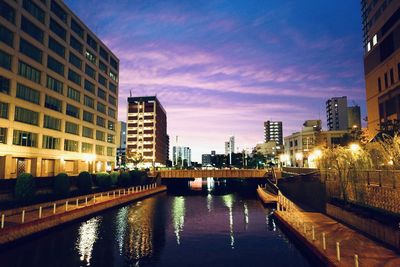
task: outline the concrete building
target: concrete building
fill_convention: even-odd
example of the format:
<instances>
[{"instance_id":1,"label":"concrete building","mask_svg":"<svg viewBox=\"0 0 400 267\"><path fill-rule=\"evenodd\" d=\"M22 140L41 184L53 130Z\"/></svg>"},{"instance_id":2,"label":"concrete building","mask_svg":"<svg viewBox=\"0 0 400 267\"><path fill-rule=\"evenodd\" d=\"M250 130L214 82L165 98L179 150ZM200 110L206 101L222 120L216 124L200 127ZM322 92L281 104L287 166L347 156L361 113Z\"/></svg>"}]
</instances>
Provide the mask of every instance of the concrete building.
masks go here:
<instances>
[{"instance_id":1,"label":"concrete building","mask_svg":"<svg viewBox=\"0 0 400 267\"><path fill-rule=\"evenodd\" d=\"M210 154L202 154L202 165L203 167L210 166L211 166L212 162L212 155Z\"/></svg>"},{"instance_id":2,"label":"concrete building","mask_svg":"<svg viewBox=\"0 0 400 267\"><path fill-rule=\"evenodd\" d=\"M187 166L190 167L191 165L191 149L188 147L177 146L173 146L173 165L175 166L184 167L186 161Z\"/></svg>"},{"instance_id":3,"label":"concrete building","mask_svg":"<svg viewBox=\"0 0 400 267\"><path fill-rule=\"evenodd\" d=\"M2 0L0 4L0 178L14 178L22 172L28 172L38 177L45 176L52 176L60 172L76 175L82 171L103 171L114 168L116 152L116 127L119 67L119 60L95 34L60 0L42 1L26 0L22 1Z\"/></svg>"},{"instance_id":4,"label":"concrete building","mask_svg":"<svg viewBox=\"0 0 400 267\"><path fill-rule=\"evenodd\" d=\"M264 142L267 143L270 141L275 141L277 145L283 145L283 136L282 121L268 121L264 122Z\"/></svg>"},{"instance_id":5,"label":"concrete building","mask_svg":"<svg viewBox=\"0 0 400 267\"><path fill-rule=\"evenodd\" d=\"M169 147L169 138L167 134L167 121L166 112L156 96L144 96L142 97L129 97L128 102L127 140L127 153L134 155L141 155L142 160L137 166L147 168L154 167L160 167L165 166L168 159Z\"/></svg>"},{"instance_id":6,"label":"concrete building","mask_svg":"<svg viewBox=\"0 0 400 267\"><path fill-rule=\"evenodd\" d=\"M120 121L118 121L117 131L117 135L118 139L117 140L117 156L116 161L117 159L117 164L119 167L127 165L126 164L126 144L127 138L126 140L127 134L127 127L126 122Z\"/></svg>"},{"instance_id":7,"label":"concrete building","mask_svg":"<svg viewBox=\"0 0 400 267\"><path fill-rule=\"evenodd\" d=\"M271 141L256 145L255 149L254 149L256 153L260 153L264 156L266 157L267 163L271 162L272 163L277 164L279 159L279 155L283 152L283 145L278 145L275 140L271 140Z\"/></svg>"},{"instance_id":8,"label":"concrete building","mask_svg":"<svg viewBox=\"0 0 400 267\"><path fill-rule=\"evenodd\" d=\"M327 126L328 130L332 131L333 130L347 130L348 128L348 116L347 103L347 99L346 95L341 97L334 97L326 101Z\"/></svg>"},{"instance_id":9,"label":"concrete building","mask_svg":"<svg viewBox=\"0 0 400 267\"><path fill-rule=\"evenodd\" d=\"M362 20L364 53L364 68L366 87L368 126L369 133L373 136L378 132L381 123L391 120L400 120L400 39L397 37L400 36L400 1L380 0L361 0Z\"/></svg>"},{"instance_id":10,"label":"concrete building","mask_svg":"<svg viewBox=\"0 0 400 267\"><path fill-rule=\"evenodd\" d=\"M233 136L231 136L228 141L225 142L225 155L229 155L231 153L235 153L235 137Z\"/></svg>"},{"instance_id":11,"label":"concrete building","mask_svg":"<svg viewBox=\"0 0 400 267\"><path fill-rule=\"evenodd\" d=\"M351 107L348 107L347 111L348 117L348 129L357 128L357 129L361 129L362 128L361 121L361 114L360 107L356 105Z\"/></svg>"}]
</instances>

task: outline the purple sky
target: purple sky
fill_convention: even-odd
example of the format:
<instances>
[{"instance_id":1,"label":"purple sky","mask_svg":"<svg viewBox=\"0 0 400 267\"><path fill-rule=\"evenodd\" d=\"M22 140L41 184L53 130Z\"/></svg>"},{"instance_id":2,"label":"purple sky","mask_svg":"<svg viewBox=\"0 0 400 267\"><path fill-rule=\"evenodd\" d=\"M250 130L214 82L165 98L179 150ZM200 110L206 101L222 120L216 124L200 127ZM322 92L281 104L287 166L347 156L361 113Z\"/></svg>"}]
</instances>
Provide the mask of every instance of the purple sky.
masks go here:
<instances>
[{"instance_id":1,"label":"purple sky","mask_svg":"<svg viewBox=\"0 0 400 267\"><path fill-rule=\"evenodd\" d=\"M173 1L135 0L101 1L89 0L81 1L65 0L66 4L105 42L120 59L119 120L126 120L126 99L131 89L135 96L157 94L167 112L171 148L175 143L175 136L179 135L179 144L192 147L192 160L201 161L201 154L216 150L218 154L224 152L224 142L233 134L236 138L236 146L240 148L250 148L263 140L263 120L283 120L284 136L299 130L304 120L321 118L326 128L325 100L330 97L348 95L350 105L353 100L362 107L362 116L365 117L365 99L362 57L361 24L359 1L339 0L331 1L309 0L275 1L230 0L222 1Z\"/></svg>"}]
</instances>

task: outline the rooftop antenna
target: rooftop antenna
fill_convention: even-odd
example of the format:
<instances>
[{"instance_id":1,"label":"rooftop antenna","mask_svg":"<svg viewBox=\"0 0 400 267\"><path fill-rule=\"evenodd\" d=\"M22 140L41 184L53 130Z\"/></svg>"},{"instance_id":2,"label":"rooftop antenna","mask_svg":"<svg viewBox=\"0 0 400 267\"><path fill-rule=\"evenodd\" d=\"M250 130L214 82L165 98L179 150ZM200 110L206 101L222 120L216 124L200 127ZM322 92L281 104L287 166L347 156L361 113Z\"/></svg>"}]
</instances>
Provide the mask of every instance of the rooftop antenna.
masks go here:
<instances>
[{"instance_id":1,"label":"rooftop antenna","mask_svg":"<svg viewBox=\"0 0 400 267\"><path fill-rule=\"evenodd\" d=\"M132 97L132 91L130 89L130 97Z\"/></svg>"}]
</instances>

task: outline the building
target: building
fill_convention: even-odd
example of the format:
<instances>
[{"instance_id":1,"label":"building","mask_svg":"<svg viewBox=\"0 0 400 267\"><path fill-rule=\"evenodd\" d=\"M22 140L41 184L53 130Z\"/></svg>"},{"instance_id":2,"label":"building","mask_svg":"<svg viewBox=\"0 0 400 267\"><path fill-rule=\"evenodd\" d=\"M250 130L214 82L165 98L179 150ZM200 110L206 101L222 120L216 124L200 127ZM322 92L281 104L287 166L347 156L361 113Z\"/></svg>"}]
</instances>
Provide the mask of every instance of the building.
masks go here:
<instances>
[{"instance_id":1,"label":"building","mask_svg":"<svg viewBox=\"0 0 400 267\"><path fill-rule=\"evenodd\" d=\"M329 131L336 130L347 130L348 128L348 116L347 103L347 99L346 95L341 97L334 97L326 101L327 126L327 127Z\"/></svg>"},{"instance_id":2,"label":"building","mask_svg":"<svg viewBox=\"0 0 400 267\"><path fill-rule=\"evenodd\" d=\"M117 156L116 161L117 159L117 164L119 167L127 165L126 164L126 137L127 135L126 122L120 121L118 122L117 131L117 137L119 137L117 140Z\"/></svg>"},{"instance_id":3,"label":"building","mask_svg":"<svg viewBox=\"0 0 400 267\"><path fill-rule=\"evenodd\" d=\"M26 0L22 1L2 0L0 4L0 178L14 178L22 172L32 173L35 177L52 176L64 171L70 175L76 175L82 171L96 172L114 168L116 147L116 126L118 90L119 60L99 38L60 0L42 1Z\"/></svg>"},{"instance_id":4,"label":"building","mask_svg":"<svg viewBox=\"0 0 400 267\"><path fill-rule=\"evenodd\" d=\"M264 142L267 143L270 141L275 141L277 145L283 145L283 136L282 121L268 121L264 122Z\"/></svg>"},{"instance_id":5,"label":"building","mask_svg":"<svg viewBox=\"0 0 400 267\"><path fill-rule=\"evenodd\" d=\"M202 154L202 167L211 166L212 162L212 155L210 154Z\"/></svg>"},{"instance_id":6,"label":"building","mask_svg":"<svg viewBox=\"0 0 400 267\"><path fill-rule=\"evenodd\" d=\"M257 153L261 153L266 159L267 163L269 163L278 164L278 160L279 160L278 156L283 152L283 145L278 145L275 140L271 140L271 141L259 144L257 144L254 150Z\"/></svg>"},{"instance_id":7,"label":"building","mask_svg":"<svg viewBox=\"0 0 400 267\"><path fill-rule=\"evenodd\" d=\"M351 107L348 107L347 112L348 110L348 129L356 128L358 129L362 129L361 120L361 114L360 107L356 105Z\"/></svg>"},{"instance_id":8,"label":"building","mask_svg":"<svg viewBox=\"0 0 400 267\"><path fill-rule=\"evenodd\" d=\"M231 136L228 141L225 142L225 155L228 155L232 153L235 153L235 137L233 136Z\"/></svg>"},{"instance_id":9,"label":"building","mask_svg":"<svg viewBox=\"0 0 400 267\"><path fill-rule=\"evenodd\" d=\"M150 168L151 167L161 167L166 165L168 159L169 147L169 138L167 134L167 121L166 112L156 96L144 96L142 97L129 97L128 102L127 140L127 154L136 156L139 155L142 159L136 164L140 167Z\"/></svg>"},{"instance_id":10,"label":"building","mask_svg":"<svg viewBox=\"0 0 400 267\"><path fill-rule=\"evenodd\" d=\"M369 133L373 136L378 132L381 124L389 120L400 120L400 39L397 37L400 36L400 1L376 0L361 0L363 36L364 53L364 71L365 75L368 124Z\"/></svg>"},{"instance_id":11,"label":"building","mask_svg":"<svg viewBox=\"0 0 400 267\"><path fill-rule=\"evenodd\" d=\"M185 167L190 167L191 165L191 150L189 147L173 146L173 164L174 166Z\"/></svg>"}]
</instances>

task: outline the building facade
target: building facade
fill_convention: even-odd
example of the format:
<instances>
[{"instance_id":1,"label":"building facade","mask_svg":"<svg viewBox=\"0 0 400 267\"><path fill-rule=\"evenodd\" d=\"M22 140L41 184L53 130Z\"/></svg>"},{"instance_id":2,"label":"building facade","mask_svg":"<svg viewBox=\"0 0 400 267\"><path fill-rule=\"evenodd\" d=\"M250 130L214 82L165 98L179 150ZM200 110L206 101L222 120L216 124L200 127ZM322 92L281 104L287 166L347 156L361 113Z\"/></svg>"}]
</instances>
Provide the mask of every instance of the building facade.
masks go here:
<instances>
[{"instance_id":1,"label":"building facade","mask_svg":"<svg viewBox=\"0 0 400 267\"><path fill-rule=\"evenodd\" d=\"M361 114L360 107L356 105L351 107L348 107L347 112L348 110L348 129L352 129L356 128L360 129L362 128L361 121Z\"/></svg>"},{"instance_id":2,"label":"building facade","mask_svg":"<svg viewBox=\"0 0 400 267\"><path fill-rule=\"evenodd\" d=\"M177 146L173 146L173 164L174 166L183 167L190 167L191 165L191 149L188 147Z\"/></svg>"},{"instance_id":3,"label":"building facade","mask_svg":"<svg viewBox=\"0 0 400 267\"><path fill-rule=\"evenodd\" d=\"M113 168L115 164L116 143L116 119L118 107L118 84L119 60L85 24L60 0L45 0L41 1L31 0L1 0L0 6L0 178L14 178L22 172L28 172L38 177L55 175L62 171L74 176L81 171L95 172Z\"/></svg>"},{"instance_id":4,"label":"building facade","mask_svg":"<svg viewBox=\"0 0 400 267\"><path fill-rule=\"evenodd\" d=\"M166 165L168 159L169 147L169 138L167 134L167 119L166 112L156 96L144 96L142 97L128 97L128 104L127 137L127 154L143 157L142 158L138 165L145 168L156 167L162 167Z\"/></svg>"},{"instance_id":5,"label":"building facade","mask_svg":"<svg viewBox=\"0 0 400 267\"><path fill-rule=\"evenodd\" d=\"M232 153L235 153L235 137L233 136L231 136L228 141L225 142L225 155L228 155Z\"/></svg>"},{"instance_id":6,"label":"building facade","mask_svg":"<svg viewBox=\"0 0 400 267\"><path fill-rule=\"evenodd\" d=\"M400 1L382 0L361 0L362 20L364 53L364 68L366 87L366 93L368 124L369 133L373 136L378 132L381 124L391 120L400 120L400 39L397 37L400 36Z\"/></svg>"},{"instance_id":7,"label":"building facade","mask_svg":"<svg viewBox=\"0 0 400 267\"><path fill-rule=\"evenodd\" d=\"M327 127L329 131L336 130L347 130L348 128L348 116L347 103L347 99L346 95L341 97L335 97L330 99L326 101Z\"/></svg>"},{"instance_id":8,"label":"building facade","mask_svg":"<svg viewBox=\"0 0 400 267\"><path fill-rule=\"evenodd\" d=\"M118 167L124 167L126 164L126 140L127 128L126 122L120 121L118 121L117 131L117 135L118 139L117 142L117 159L116 157Z\"/></svg>"},{"instance_id":9,"label":"building facade","mask_svg":"<svg viewBox=\"0 0 400 267\"><path fill-rule=\"evenodd\" d=\"M267 143L271 141L275 141L277 145L283 145L283 134L282 121L268 121L264 122L264 142Z\"/></svg>"}]
</instances>

